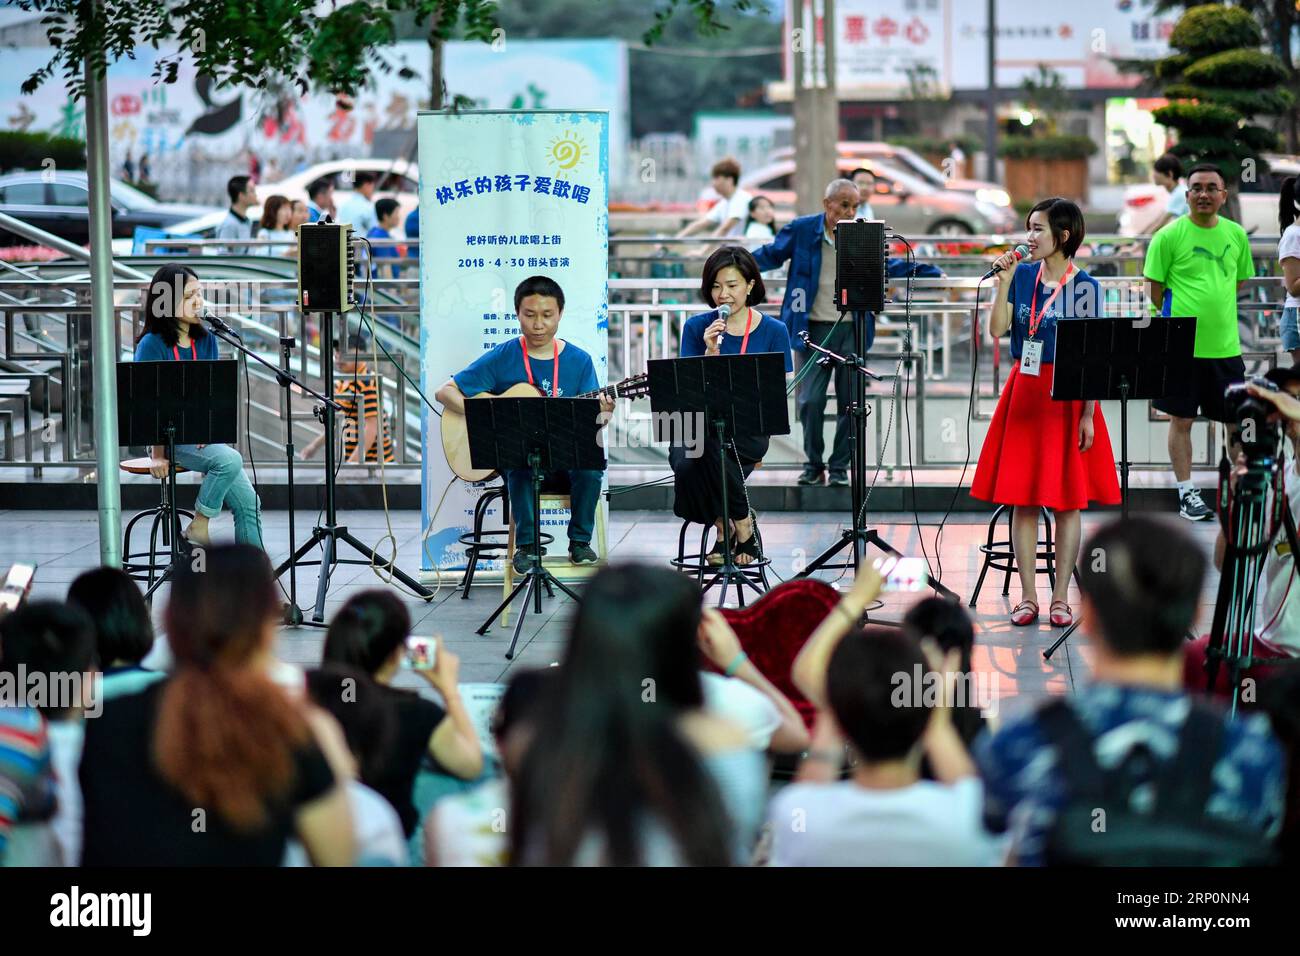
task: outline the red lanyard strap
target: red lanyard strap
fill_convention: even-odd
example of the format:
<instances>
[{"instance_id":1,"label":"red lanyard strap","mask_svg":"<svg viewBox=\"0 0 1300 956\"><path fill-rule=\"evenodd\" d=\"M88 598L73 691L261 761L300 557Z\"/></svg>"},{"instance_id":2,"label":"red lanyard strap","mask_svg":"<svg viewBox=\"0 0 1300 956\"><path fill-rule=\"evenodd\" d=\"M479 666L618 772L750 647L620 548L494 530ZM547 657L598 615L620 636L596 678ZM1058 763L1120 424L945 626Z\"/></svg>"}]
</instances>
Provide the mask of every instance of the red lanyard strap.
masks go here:
<instances>
[{"instance_id":1,"label":"red lanyard strap","mask_svg":"<svg viewBox=\"0 0 1300 956\"><path fill-rule=\"evenodd\" d=\"M551 397L557 397L558 369L558 339L553 339L554 354L553 359L553 372L551 386ZM525 337L521 335L520 340L525 370L529 384L535 385L533 374L531 368Z\"/></svg>"},{"instance_id":2,"label":"red lanyard strap","mask_svg":"<svg viewBox=\"0 0 1300 956\"><path fill-rule=\"evenodd\" d=\"M196 347L193 340L190 345L192 360L197 361ZM174 359L180 362L180 354L178 346L174 344L173 349Z\"/></svg>"},{"instance_id":3,"label":"red lanyard strap","mask_svg":"<svg viewBox=\"0 0 1300 956\"><path fill-rule=\"evenodd\" d=\"M742 341L740 352L742 355L746 354L752 324L753 312L752 308L747 308L747 322L746 327Z\"/></svg>"},{"instance_id":4,"label":"red lanyard strap","mask_svg":"<svg viewBox=\"0 0 1300 956\"><path fill-rule=\"evenodd\" d=\"M1034 338L1039 327L1044 314L1063 289L1074 269L1072 261L1068 266L1060 282L1045 301L1042 311L1036 311L1037 293L1041 280L1044 264L1041 260L1039 268L1036 276L1033 294L1031 301L1031 309L1028 333L1029 338Z\"/></svg>"}]
</instances>

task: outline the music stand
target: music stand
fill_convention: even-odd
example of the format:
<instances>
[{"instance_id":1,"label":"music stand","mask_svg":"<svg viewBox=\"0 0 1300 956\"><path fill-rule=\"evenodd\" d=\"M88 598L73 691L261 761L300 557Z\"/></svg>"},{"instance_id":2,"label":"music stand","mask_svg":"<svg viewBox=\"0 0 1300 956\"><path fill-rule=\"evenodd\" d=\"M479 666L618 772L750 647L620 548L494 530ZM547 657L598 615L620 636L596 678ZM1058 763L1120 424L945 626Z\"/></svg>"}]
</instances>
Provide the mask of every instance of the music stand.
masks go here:
<instances>
[{"instance_id":1,"label":"music stand","mask_svg":"<svg viewBox=\"0 0 1300 956\"><path fill-rule=\"evenodd\" d=\"M1065 401L1118 400L1121 406L1121 515L1128 518L1128 402L1131 398L1156 400L1192 394L1196 317L1120 316L1111 318L1064 319L1057 323L1055 356L1053 366L1052 399ZM1080 625L1077 620L1043 654L1048 660Z\"/></svg>"},{"instance_id":2,"label":"music stand","mask_svg":"<svg viewBox=\"0 0 1300 956\"><path fill-rule=\"evenodd\" d=\"M533 551L528 569L507 597L475 632L483 636L522 590L525 599L518 613L506 659L512 659L531 600L535 614L542 612L542 588L553 596L552 584L576 602L581 598L542 565L541 489L546 471L592 470L605 471L606 461L599 437L601 425L600 399L554 398L507 398L483 397L465 401L468 444L473 468L503 472L527 467L531 473L533 504Z\"/></svg>"},{"instance_id":3,"label":"music stand","mask_svg":"<svg viewBox=\"0 0 1300 956\"><path fill-rule=\"evenodd\" d=\"M741 355L724 355L652 360L647 363L652 415L700 415L719 439L719 466L721 470L723 565L703 588L704 593L721 580L722 590L718 607L724 606L729 586L734 582L739 603L744 606L743 586L750 586L758 595L763 593L746 572L748 566L735 565L732 554L727 495L726 465L728 445L735 436L759 437L790 433L785 386L785 364L782 352Z\"/></svg>"},{"instance_id":4,"label":"music stand","mask_svg":"<svg viewBox=\"0 0 1300 956\"><path fill-rule=\"evenodd\" d=\"M175 448L177 444L189 445L222 443L235 444L238 439L238 362L233 360L118 362L116 369L119 444L123 446L165 446L168 463L168 501L165 519L170 530L171 560L160 578L144 594L147 601L164 582L169 580L183 559L176 495Z\"/></svg>"}]
</instances>

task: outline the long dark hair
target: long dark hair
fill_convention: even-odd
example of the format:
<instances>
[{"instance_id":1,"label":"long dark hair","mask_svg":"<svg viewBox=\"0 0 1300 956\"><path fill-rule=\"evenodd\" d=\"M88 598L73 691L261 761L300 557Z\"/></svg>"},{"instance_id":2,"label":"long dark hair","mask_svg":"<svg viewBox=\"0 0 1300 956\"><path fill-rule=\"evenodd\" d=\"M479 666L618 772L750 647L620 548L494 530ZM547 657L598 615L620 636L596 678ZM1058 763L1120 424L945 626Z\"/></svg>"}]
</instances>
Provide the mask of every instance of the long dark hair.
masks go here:
<instances>
[{"instance_id":1,"label":"long dark hair","mask_svg":"<svg viewBox=\"0 0 1300 956\"><path fill-rule=\"evenodd\" d=\"M678 573L641 564L604 568L590 580L572 626L571 637L562 662L541 706L534 736L512 786L511 857L515 864L570 865L589 836L600 840L608 865L632 865L645 862L643 840L647 822L659 823L673 839L682 860L689 865L727 865L729 859L727 818L717 789L695 750L676 727L681 712L704 704L696 639L700 618L701 597L697 585Z\"/></svg>"},{"instance_id":2,"label":"long dark hair","mask_svg":"<svg viewBox=\"0 0 1300 956\"><path fill-rule=\"evenodd\" d=\"M145 292L142 305L143 320L142 335L157 333L168 347L177 345L180 329L177 317L184 299L186 284L192 279L197 281L199 277L190 267L177 263L169 263L162 266L156 271ZM196 323L190 326L190 336L196 340L207 334L202 324Z\"/></svg>"},{"instance_id":3,"label":"long dark hair","mask_svg":"<svg viewBox=\"0 0 1300 956\"><path fill-rule=\"evenodd\" d=\"M344 665L359 668L372 678L409 635L411 626L409 613L400 598L387 591L375 589L361 592L347 601L331 621L326 634L322 663Z\"/></svg>"},{"instance_id":4,"label":"long dark hair","mask_svg":"<svg viewBox=\"0 0 1300 956\"><path fill-rule=\"evenodd\" d=\"M1285 230L1296 222L1297 217L1300 212L1300 208L1297 204L1296 187L1297 177L1287 177L1281 184L1279 199L1279 233L1285 232Z\"/></svg>"},{"instance_id":5,"label":"long dark hair","mask_svg":"<svg viewBox=\"0 0 1300 956\"><path fill-rule=\"evenodd\" d=\"M235 829L256 830L267 821L269 807L285 798L293 788L295 767L294 751L308 742L311 733L298 705L256 664L267 624L279 614L279 595L267 554L249 544L207 547L202 570L185 561L174 579L164 620L175 663L174 675L166 681L159 704L153 742L154 763L162 777L194 807L209 807Z\"/></svg>"},{"instance_id":6,"label":"long dark hair","mask_svg":"<svg viewBox=\"0 0 1300 956\"><path fill-rule=\"evenodd\" d=\"M84 609L94 622L98 652L101 668L107 668L118 660L137 665L151 652L154 642L154 631L148 607L135 581L119 568L100 567L83 573L74 580L67 593L67 602Z\"/></svg>"}]
</instances>

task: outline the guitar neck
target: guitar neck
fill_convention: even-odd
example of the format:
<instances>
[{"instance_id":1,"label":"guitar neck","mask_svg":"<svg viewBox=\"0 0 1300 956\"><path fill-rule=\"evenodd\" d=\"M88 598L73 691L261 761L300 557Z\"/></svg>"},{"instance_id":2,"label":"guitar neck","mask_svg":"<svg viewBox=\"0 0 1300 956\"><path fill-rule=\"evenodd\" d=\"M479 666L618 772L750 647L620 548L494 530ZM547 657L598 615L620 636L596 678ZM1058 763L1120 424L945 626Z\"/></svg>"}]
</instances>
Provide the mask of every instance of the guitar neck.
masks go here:
<instances>
[{"instance_id":1,"label":"guitar neck","mask_svg":"<svg viewBox=\"0 0 1300 956\"><path fill-rule=\"evenodd\" d=\"M624 381L575 396L577 398L595 398L607 396L617 398L619 397L618 390L626 386L628 382Z\"/></svg>"}]
</instances>

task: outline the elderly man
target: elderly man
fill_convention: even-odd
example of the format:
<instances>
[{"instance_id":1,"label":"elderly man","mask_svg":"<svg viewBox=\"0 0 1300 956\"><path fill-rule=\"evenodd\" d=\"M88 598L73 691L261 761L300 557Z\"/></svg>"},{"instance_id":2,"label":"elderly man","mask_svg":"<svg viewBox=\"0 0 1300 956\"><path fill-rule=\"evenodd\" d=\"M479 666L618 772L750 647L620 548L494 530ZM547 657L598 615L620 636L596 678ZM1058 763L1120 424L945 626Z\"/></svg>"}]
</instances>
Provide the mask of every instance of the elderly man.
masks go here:
<instances>
[{"instance_id":1,"label":"elderly man","mask_svg":"<svg viewBox=\"0 0 1300 956\"><path fill-rule=\"evenodd\" d=\"M793 219L772 241L752 253L760 269L766 271L791 262L780 316L788 328L800 371L805 362L814 360L797 336L807 330L812 341L842 355L856 351L851 317L841 321L835 301L835 226L839 221L853 219L861 201L860 188L848 179L835 179L825 189L822 212ZM848 470L852 453L849 408L852 384L849 370L815 365L801 380L798 397L798 413L803 432L805 464L798 483L805 485L822 485L827 468L824 458L824 418L829 381L834 374L837 399L837 422L829 463L829 484L848 485ZM901 260L889 259L888 274L893 277L905 276L910 269L917 276L939 276L939 269L929 265L910 266ZM875 335L875 314L866 313L866 347L869 351Z\"/></svg>"}]
</instances>

